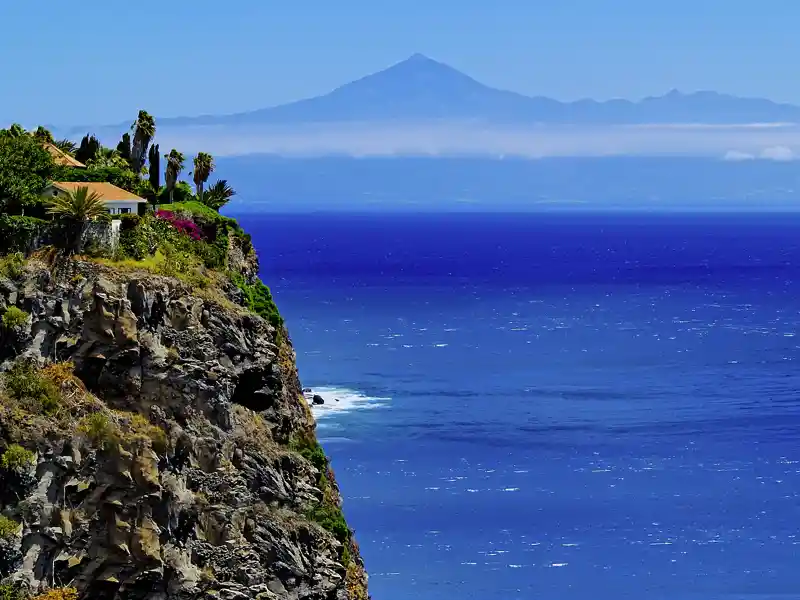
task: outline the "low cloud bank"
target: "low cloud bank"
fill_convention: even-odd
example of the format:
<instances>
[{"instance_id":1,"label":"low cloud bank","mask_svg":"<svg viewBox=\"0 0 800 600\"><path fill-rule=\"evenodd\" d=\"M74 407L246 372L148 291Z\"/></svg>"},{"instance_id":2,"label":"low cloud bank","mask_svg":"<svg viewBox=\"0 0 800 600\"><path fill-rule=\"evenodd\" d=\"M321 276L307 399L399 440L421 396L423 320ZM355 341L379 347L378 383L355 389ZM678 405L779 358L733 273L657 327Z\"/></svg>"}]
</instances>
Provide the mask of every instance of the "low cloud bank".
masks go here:
<instances>
[{"instance_id":1,"label":"low cloud bank","mask_svg":"<svg viewBox=\"0 0 800 600\"><path fill-rule=\"evenodd\" d=\"M758 159L765 160L769 160L781 162L786 162L796 160L799 156L792 148L785 146L771 146L763 149L757 153L744 152L735 150L731 150L725 153L723 157L724 160L732 162L754 160Z\"/></svg>"},{"instance_id":2,"label":"low cloud bank","mask_svg":"<svg viewBox=\"0 0 800 600\"><path fill-rule=\"evenodd\" d=\"M178 147L186 152L207 151L219 156L229 156L262 153L302 157L340 155L360 157L377 156L501 156L534 158L557 157L647 156L686 156L713 157L731 161L760 159L782 161L794 160L800 153L800 125L790 124L697 125L581 126L560 125L520 126L494 125L477 122L434 122L336 123L296 126L210 126L160 127L157 136L162 148ZM122 133L111 128L98 128L95 132L105 144L115 145Z\"/></svg>"}]
</instances>

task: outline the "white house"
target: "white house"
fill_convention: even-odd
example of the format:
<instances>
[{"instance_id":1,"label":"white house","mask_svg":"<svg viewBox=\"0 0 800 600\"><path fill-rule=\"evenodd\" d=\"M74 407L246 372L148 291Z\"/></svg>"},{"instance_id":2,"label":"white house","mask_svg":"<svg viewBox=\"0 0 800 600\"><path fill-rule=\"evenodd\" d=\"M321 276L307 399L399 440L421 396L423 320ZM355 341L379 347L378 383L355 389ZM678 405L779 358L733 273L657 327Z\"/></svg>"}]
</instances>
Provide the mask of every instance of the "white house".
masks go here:
<instances>
[{"instance_id":1,"label":"white house","mask_svg":"<svg viewBox=\"0 0 800 600\"><path fill-rule=\"evenodd\" d=\"M137 214L140 206L146 204L146 200L130 192L106 182L53 182L44 191L44 196L58 196L65 193L77 191L78 188L87 187L90 194L95 193L101 197L110 215Z\"/></svg>"}]
</instances>

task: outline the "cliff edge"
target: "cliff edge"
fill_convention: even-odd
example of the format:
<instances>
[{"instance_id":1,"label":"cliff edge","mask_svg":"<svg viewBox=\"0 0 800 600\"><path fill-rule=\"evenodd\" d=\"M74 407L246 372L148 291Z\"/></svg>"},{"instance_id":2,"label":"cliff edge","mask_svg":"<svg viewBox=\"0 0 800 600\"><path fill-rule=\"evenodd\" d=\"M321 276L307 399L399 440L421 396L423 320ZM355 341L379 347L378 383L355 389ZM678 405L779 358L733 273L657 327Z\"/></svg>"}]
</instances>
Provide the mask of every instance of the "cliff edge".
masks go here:
<instances>
[{"instance_id":1,"label":"cliff edge","mask_svg":"<svg viewBox=\"0 0 800 600\"><path fill-rule=\"evenodd\" d=\"M264 319L253 312L246 286L212 274L199 285L130 265L76 257L55 259L40 251L0 277L0 535L0 598L79 598L84 599L367 600L367 579L358 547L342 516L339 490L326 457L315 437L315 422L302 393L290 340L281 319ZM239 264L239 277L252 283L258 268L253 255Z\"/></svg>"}]
</instances>

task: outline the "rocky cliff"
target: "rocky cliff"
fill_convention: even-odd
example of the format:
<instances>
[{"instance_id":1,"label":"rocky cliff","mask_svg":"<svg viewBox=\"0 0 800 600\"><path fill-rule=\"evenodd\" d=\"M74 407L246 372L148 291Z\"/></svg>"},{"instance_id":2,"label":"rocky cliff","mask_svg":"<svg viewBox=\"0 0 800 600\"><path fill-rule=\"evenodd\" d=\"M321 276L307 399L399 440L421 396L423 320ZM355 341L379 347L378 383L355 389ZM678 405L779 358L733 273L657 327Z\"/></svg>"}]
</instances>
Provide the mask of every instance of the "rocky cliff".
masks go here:
<instances>
[{"instance_id":1,"label":"rocky cliff","mask_svg":"<svg viewBox=\"0 0 800 600\"><path fill-rule=\"evenodd\" d=\"M226 278L199 285L141 270L74 259L54 261L33 258L9 278L0 278L0 382L0 455L0 598L22 597L61 590L64 598L155 599L366 600L366 576L357 546L343 518L338 486L314 434L315 422L302 393L291 343L285 329L250 312L242 292Z\"/></svg>"}]
</instances>

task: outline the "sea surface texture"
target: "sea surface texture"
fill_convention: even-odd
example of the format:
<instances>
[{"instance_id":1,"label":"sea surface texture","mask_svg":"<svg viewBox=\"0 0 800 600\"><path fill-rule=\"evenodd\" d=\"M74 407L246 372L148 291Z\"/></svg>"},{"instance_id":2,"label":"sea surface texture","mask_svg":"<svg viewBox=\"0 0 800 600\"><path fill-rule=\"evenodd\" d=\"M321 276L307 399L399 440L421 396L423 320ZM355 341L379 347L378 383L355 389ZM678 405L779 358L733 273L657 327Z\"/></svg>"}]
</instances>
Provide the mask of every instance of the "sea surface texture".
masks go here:
<instances>
[{"instance_id":1,"label":"sea surface texture","mask_svg":"<svg viewBox=\"0 0 800 600\"><path fill-rule=\"evenodd\" d=\"M262 259L262 271L290 325L303 381L327 400L318 411L320 434L346 498L345 512L361 543L375 600L601 600L622 598L664 600L784 600L800 598L800 219L794 216L545 215L323 215L247 217Z\"/></svg>"}]
</instances>

